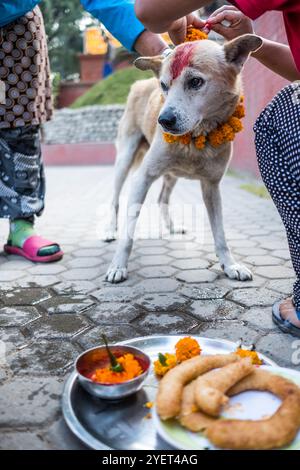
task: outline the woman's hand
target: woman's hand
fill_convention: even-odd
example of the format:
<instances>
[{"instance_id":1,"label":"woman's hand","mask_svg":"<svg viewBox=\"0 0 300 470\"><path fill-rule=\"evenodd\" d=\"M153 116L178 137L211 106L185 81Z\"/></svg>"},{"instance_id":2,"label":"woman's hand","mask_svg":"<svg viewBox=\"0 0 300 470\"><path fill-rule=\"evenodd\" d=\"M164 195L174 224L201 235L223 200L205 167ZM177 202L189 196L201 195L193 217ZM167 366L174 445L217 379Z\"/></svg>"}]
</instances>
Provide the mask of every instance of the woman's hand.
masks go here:
<instances>
[{"instance_id":1,"label":"woman's hand","mask_svg":"<svg viewBox=\"0 0 300 470\"><path fill-rule=\"evenodd\" d=\"M227 40L231 40L237 37L248 33L253 34L253 30L252 21L241 12L235 6L225 5L217 10L208 18L207 22L212 30L221 35ZM221 23L225 21L230 23L230 26L225 26Z\"/></svg>"},{"instance_id":2,"label":"woman's hand","mask_svg":"<svg viewBox=\"0 0 300 470\"><path fill-rule=\"evenodd\" d=\"M168 30L169 35L173 43L176 45L183 43L186 37L188 27L190 26L194 27L198 29L203 29L206 22L202 20L195 14L193 13L177 20L172 23Z\"/></svg>"}]
</instances>

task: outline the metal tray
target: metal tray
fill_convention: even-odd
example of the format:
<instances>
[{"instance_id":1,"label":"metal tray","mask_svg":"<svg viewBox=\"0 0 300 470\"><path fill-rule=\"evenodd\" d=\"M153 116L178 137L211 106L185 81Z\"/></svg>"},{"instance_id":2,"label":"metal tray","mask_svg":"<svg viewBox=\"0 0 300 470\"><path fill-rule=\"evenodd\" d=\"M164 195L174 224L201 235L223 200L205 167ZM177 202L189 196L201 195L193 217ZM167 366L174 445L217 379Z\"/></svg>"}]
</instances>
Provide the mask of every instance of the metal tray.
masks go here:
<instances>
[{"instance_id":1,"label":"metal tray","mask_svg":"<svg viewBox=\"0 0 300 470\"><path fill-rule=\"evenodd\" d=\"M90 448L97 450L168 450L173 449L157 435L153 421L149 416L149 410L145 406L146 402L154 402L157 390L157 380L151 371L145 383L144 388L135 395L119 402L112 403L91 397L78 383L76 372L72 372L65 385L62 400L62 409L65 420L70 429L82 442ZM177 341L185 335L179 336L152 336L137 338L119 343L133 346L142 350L150 356L152 362L157 359L158 352L172 352ZM236 343L219 339L211 339L193 335L199 342L204 354L226 354L236 350ZM260 354L266 365L277 365L272 360Z\"/></svg>"}]
</instances>

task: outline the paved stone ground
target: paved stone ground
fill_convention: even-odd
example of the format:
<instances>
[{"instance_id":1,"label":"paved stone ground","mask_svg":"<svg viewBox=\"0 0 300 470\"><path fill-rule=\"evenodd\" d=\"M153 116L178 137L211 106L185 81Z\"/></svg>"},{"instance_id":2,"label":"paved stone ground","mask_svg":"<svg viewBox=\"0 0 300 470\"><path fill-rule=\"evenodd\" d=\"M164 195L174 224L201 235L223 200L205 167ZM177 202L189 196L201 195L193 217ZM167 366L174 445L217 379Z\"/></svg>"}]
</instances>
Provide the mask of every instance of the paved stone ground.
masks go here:
<instances>
[{"instance_id":1,"label":"paved stone ground","mask_svg":"<svg viewBox=\"0 0 300 470\"><path fill-rule=\"evenodd\" d=\"M112 286L104 282L103 277L116 245L101 242L95 228L101 213L101 206L111 192L112 168L108 167L86 168L48 168L48 208L39 222L40 232L61 242L66 253L63 262L46 266L38 265L13 257L0 256L0 337L6 346L6 362L0 369L0 447L4 449L76 449L82 446L68 431L61 417L60 400L63 384L71 369L73 361L80 351L99 343L100 333L104 332L114 341L142 335L165 333L186 333L237 340L242 337L246 344L255 343L258 350L263 351L282 365L297 368L291 362L293 338L278 331L271 321L271 304L291 291L293 276L283 228L271 201L260 199L240 189L241 180L227 176L223 184L224 213L228 239L237 259L242 260L254 271L254 281L243 283L226 279L216 262L210 230L206 219L202 225L203 239L197 240L195 233L189 233L180 240L170 238L137 240L129 267L130 279L122 285ZM180 181L175 190L173 200L175 204L202 204L198 182ZM151 190L147 203L155 202L160 185L158 181ZM6 222L1 220L1 244L5 240L7 229Z\"/></svg>"}]
</instances>

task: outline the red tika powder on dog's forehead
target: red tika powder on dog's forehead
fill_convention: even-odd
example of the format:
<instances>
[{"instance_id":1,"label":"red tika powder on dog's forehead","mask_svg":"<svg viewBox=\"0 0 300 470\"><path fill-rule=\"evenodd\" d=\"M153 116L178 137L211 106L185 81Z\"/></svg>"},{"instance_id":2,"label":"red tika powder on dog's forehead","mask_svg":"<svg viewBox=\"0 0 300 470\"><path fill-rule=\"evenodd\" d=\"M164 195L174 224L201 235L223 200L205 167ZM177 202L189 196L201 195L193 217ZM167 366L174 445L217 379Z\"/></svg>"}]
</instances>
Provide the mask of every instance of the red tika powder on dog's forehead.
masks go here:
<instances>
[{"instance_id":1,"label":"red tika powder on dog's forehead","mask_svg":"<svg viewBox=\"0 0 300 470\"><path fill-rule=\"evenodd\" d=\"M178 47L175 54L170 67L171 75L173 80L179 77L180 73L181 74L185 67L187 67L190 63L195 45L194 43L187 43Z\"/></svg>"}]
</instances>

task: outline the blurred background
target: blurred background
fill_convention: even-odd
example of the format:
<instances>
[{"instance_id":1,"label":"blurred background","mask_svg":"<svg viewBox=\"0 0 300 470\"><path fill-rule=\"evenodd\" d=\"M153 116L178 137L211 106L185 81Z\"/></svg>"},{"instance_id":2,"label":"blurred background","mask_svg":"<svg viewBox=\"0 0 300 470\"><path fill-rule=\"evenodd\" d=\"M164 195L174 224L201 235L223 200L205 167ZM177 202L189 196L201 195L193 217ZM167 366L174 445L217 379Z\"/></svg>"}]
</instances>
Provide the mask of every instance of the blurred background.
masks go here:
<instances>
[{"instance_id":1,"label":"blurred background","mask_svg":"<svg viewBox=\"0 0 300 470\"><path fill-rule=\"evenodd\" d=\"M115 156L114 143L118 123L123 112L130 86L137 80L152 77L152 72L141 72L133 67L134 54L125 50L118 41L110 35L103 25L84 12L79 0L44 0L41 4L46 26L51 64L54 97L57 110L53 121L45 125L44 136L46 163L51 164L82 164L113 163ZM255 177L259 177L253 141L254 137L252 128L256 118L264 107L280 89L286 84L284 80L267 70L254 59L250 59L243 73L247 112L245 123L245 130L235 141L234 157L231 166L233 170L245 173ZM287 42L281 14L276 12L265 15L253 23L257 34L283 43ZM221 0L217 0L208 7L199 10L200 17L207 17L217 8L227 3ZM56 145L64 146L63 157L58 157ZM77 144L87 144L83 153L82 147L65 147ZM220 37L212 33L210 39L222 41ZM68 161L69 152L74 157ZM168 41L169 37L165 33L164 38Z\"/></svg>"}]
</instances>

